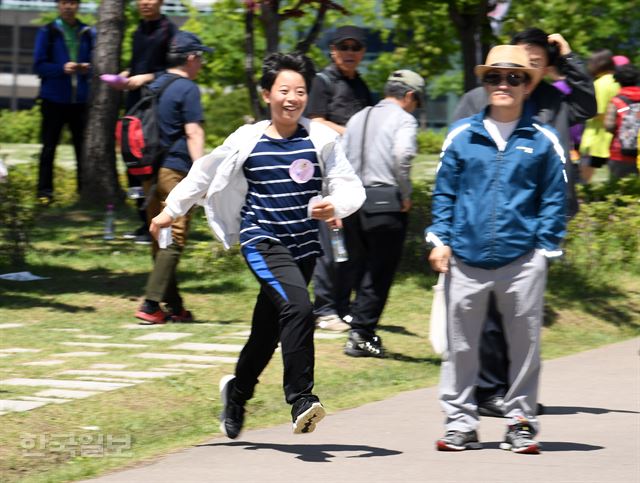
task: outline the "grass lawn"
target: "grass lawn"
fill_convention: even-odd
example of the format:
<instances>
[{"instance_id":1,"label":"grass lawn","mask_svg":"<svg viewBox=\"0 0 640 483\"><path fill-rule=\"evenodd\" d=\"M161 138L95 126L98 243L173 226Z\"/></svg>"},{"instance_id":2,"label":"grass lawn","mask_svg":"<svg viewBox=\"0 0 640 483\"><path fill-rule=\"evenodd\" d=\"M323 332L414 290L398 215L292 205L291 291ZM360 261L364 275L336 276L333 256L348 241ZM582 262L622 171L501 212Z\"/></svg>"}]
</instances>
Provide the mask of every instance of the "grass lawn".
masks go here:
<instances>
[{"instance_id":1,"label":"grass lawn","mask_svg":"<svg viewBox=\"0 0 640 483\"><path fill-rule=\"evenodd\" d=\"M179 268L180 284L187 307L195 313L198 323L145 327L137 326L133 314L140 301L150 264L149 248L119 238L109 242L102 240L103 212L61 201L42 213L33 235L33 246L26 269L47 279L28 282L0 281L0 400L49 403L29 411L0 414L0 472L3 481L55 482L81 479L219 436L217 417L221 408L216 384L222 375L233 372L232 360L245 340L258 287L235 249L225 253L217 242L212 242L202 211L196 211L190 242ZM427 219L427 182L432 178L437 156L420 156L415 165L416 193L410 235L401 268L381 323L380 332L389 356L382 360L348 358L341 353L346 336L316 339L316 389L329 413L393 395L398 392L436 384L440 360L432 353L427 340L431 287L436 277L427 270L421 233ZM544 358L555 357L640 335L640 276L620 271L597 285L559 265L551 268L542 346ZM277 352L248 406L246 429L290 422L289 409L282 396L282 363ZM75 388L77 399L56 400L50 386L34 387L15 379L53 379L57 385L105 382L111 385L99 389ZM116 230L119 235L137 226L133 205L118 206ZM59 176L56 186L74 189ZM0 266L0 274L10 271Z\"/></svg>"}]
</instances>

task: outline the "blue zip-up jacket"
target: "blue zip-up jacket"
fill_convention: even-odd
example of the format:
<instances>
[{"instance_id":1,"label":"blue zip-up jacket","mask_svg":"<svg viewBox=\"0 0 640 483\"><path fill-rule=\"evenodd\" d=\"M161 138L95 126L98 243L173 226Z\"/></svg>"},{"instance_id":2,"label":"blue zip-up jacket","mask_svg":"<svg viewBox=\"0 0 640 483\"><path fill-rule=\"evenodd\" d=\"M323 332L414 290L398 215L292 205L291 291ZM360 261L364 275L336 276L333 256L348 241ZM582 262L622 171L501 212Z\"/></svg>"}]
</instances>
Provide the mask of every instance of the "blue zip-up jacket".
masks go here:
<instances>
[{"instance_id":1,"label":"blue zip-up jacket","mask_svg":"<svg viewBox=\"0 0 640 483\"><path fill-rule=\"evenodd\" d=\"M449 245L456 256L469 265L489 269L502 267L534 249L542 249L548 254L560 254L559 245L565 233L565 154L552 127L540 124L528 112L524 112L518 125L509 138L504 151L500 152L482 123L488 109L484 111L453 124L443 145L432 201L432 225L426 229L426 240L436 246Z\"/></svg>"},{"instance_id":2,"label":"blue zip-up jacket","mask_svg":"<svg viewBox=\"0 0 640 483\"><path fill-rule=\"evenodd\" d=\"M91 27L78 21L77 35L79 39L78 54L77 59L71 59L64 38L64 34L55 21L40 28L37 33L34 51L34 71L41 79L41 83L39 97L54 102L67 104L72 103L86 103L88 99L89 88L91 77L91 73L69 75L64 73L64 64L71 61L82 63L91 63L94 43L94 35Z\"/></svg>"}]
</instances>

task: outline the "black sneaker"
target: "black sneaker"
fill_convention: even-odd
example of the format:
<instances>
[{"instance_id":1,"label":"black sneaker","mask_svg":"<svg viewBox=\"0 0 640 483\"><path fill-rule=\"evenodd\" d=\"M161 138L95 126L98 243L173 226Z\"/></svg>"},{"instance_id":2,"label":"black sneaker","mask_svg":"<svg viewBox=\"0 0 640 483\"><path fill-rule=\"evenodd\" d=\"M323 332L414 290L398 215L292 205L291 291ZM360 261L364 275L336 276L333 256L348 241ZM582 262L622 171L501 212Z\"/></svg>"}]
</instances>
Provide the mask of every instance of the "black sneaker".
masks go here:
<instances>
[{"instance_id":1,"label":"black sneaker","mask_svg":"<svg viewBox=\"0 0 640 483\"><path fill-rule=\"evenodd\" d=\"M531 426L528 420L524 418L519 418L518 422L508 426L504 442L500 443L500 448L506 450L510 450L513 452L527 454L539 454L541 445L533 439L535 435L535 431Z\"/></svg>"},{"instance_id":2,"label":"black sneaker","mask_svg":"<svg viewBox=\"0 0 640 483\"><path fill-rule=\"evenodd\" d=\"M478 436L476 431L472 431L466 432L454 430L448 430L445 435L436 442L436 447L438 451L461 451L469 449L481 449L482 445L479 441Z\"/></svg>"},{"instance_id":3,"label":"black sneaker","mask_svg":"<svg viewBox=\"0 0 640 483\"><path fill-rule=\"evenodd\" d=\"M230 398L235 382L235 375L225 375L220 381L219 386L223 408L220 418L221 420L220 429L223 434L232 439L237 438L241 431L243 426L245 409L244 406L236 403Z\"/></svg>"},{"instance_id":4,"label":"black sneaker","mask_svg":"<svg viewBox=\"0 0 640 483\"><path fill-rule=\"evenodd\" d=\"M356 332L351 332L345 345L344 352L347 355L354 357L369 357L384 358L384 350L382 346L381 339L377 336L375 336L368 338Z\"/></svg>"},{"instance_id":5,"label":"black sneaker","mask_svg":"<svg viewBox=\"0 0 640 483\"><path fill-rule=\"evenodd\" d=\"M149 232L147 232L139 235L135 236L134 241L134 243L144 245L150 245L153 241L152 237Z\"/></svg>"},{"instance_id":6,"label":"black sneaker","mask_svg":"<svg viewBox=\"0 0 640 483\"><path fill-rule=\"evenodd\" d=\"M318 397L314 395L310 395L308 396L303 396L294 402L291 413L292 414L293 428L294 434L310 433L314 431L317 423L325 417L326 411L320 402Z\"/></svg>"},{"instance_id":7,"label":"black sneaker","mask_svg":"<svg viewBox=\"0 0 640 483\"><path fill-rule=\"evenodd\" d=\"M494 396L489 399L478 403L478 411L479 415L487 417L493 417L500 418L504 417L504 402L502 397Z\"/></svg>"}]
</instances>

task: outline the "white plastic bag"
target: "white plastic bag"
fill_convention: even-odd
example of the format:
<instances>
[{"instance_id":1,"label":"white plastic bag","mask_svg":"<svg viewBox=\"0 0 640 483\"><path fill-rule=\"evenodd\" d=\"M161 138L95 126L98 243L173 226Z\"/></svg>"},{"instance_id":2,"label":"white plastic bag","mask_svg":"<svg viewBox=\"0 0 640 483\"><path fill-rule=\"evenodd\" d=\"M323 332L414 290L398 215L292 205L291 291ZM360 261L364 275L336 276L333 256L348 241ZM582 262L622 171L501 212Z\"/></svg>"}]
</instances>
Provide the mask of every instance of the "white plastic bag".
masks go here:
<instances>
[{"instance_id":1,"label":"white plastic bag","mask_svg":"<svg viewBox=\"0 0 640 483\"><path fill-rule=\"evenodd\" d=\"M447 341L446 303L444 289L445 277L445 273L440 273L437 284L433 288L433 298L431 310L429 339L434 351L438 354L442 354L446 351L448 346Z\"/></svg>"}]
</instances>

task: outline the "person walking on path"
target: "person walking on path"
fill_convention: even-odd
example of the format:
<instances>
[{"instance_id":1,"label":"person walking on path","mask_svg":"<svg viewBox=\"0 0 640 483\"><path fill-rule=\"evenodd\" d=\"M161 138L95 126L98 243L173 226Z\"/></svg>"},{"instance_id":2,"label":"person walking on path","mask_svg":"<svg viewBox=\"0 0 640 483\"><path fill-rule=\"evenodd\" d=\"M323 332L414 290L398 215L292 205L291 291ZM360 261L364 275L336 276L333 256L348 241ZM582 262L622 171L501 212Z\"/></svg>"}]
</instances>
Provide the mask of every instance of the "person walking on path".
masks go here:
<instances>
[{"instance_id":1,"label":"person walking on path","mask_svg":"<svg viewBox=\"0 0 640 483\"><path fill-rule=\"evenodd\" d=\"M374 204L377 199L371 191L388 194L389 199L377 200L390 203L391 209L383 212L367 211L367 203L355 214L343 220L344 234L349 260L335 265L336 278L342 281L340 285L349 291L344 295L349 300L353 290L356 295L348 308L351 328L345 348L345 354L356 357L384 357L384 351L381 339L375 331L386 302L401 256L406 233L411 200L412 187L410 177L411 162L417 152L417 120L410 114L420 106L424 99L424 78L409 69L391 72L384 89L385 98L373 107L363 109L349 120L343 140L347 157L367 188L367 197L372 199Z\"/></svg>"},{"instance_id":2,"label":"person walking on path","mask_svg":"<svg viewBox=\"0 0 640 483\"><path fill-rule=\"evenodd\" d=\"M571 49L570 45L560 33L549 34L537 28L530 28L514 35L510 42L526 48L531 66L540 69L539 80L553 67L561 74L572 91L565 95L544 80L530 86L533 90L525 102L540 122L552 125L558 133L561 144L566 153L570 153L571 145L570 126L583 122L596 114L596 103L593 82L582 61ZM481 366L476 392L480 414L484 416L503 417L503 399L509 388L508 383L509 365L505 337L503 333L501 314L496 310L493 298L489 304L488 315L483 328L480 352ZM488 95L485 88L481 86L466 93L461 100L454 114L456 120L471 116L483 110L488 103ZM567 190L567 216L572 217L578 212L578 206L575 191L573 164L568 164L566 171L568 177Z\"/></svg>"},{"instance_id":3,"label":"person walking on path","mask_svg":"<svg viewBox=\"0 0 640 483\"><path fill-rule=\"evenodd\" d=\"M565 154L554 129L539 122L524 101L539 80L542 72L531 66L527 52L522 46L500 45L490 50L485 64L476 66L475 71L487 90L490 105L482 112L453 124L443 145L432 201L432 225L426 229L426 239L433 247L428 260L435 271L445 273L445 289L448 348L441 367L440 402L446 416L446 434L435 443L439 451L456 451L481 448L477 432L479 418L474 390L478 376L480 338L490 298L494 299L498 311L502 314L509 361L509 389L504 398L504 416L510 420L502 447L517 453L539 453L540 445L534 438L539 429L536 411L540 364L540 335L547 270L547 259L561 255L560 243L565 233Z\"/></svg>"},{"instance_id":4,"label":"person walking on path","mask_svg":"<svg viewBox=\"0 0 640 483\"><path fill-rule=\"evenodd\" d=\"M54 196L53 173L55 153L64 126L69 125L77 163L77 192L81 190L81 178L83 139L90 82L91 61L94 44L94 34L91 27L78 20L79 0L57 0L59 16L53 21L38 30L35 42L34 57L34 70L41 80L39 96L41 103L41 133L42 149L40 154L37 196L44 205L52 203Z\"/></svg>"},{"instance_id":5,"label":"person walking on path","mask_svg":"<svg viewBox=\"0 0 640 483\"><path fill-rule=\"evenodd\" d=\"M320 123L302 117L314 71L312 60L301 54L274 53L265 57L260 84L264 101L270 106L272 119L241 127L208 155L196 161L188 175L169 195L164 210L152 220L150 229L154 237L177 217L186 214L193 204L206 195L205 208L210 226L226 248L239 240L243 257L261 286L254 310L250 336L240 354L234 375L225 376L220 382L222 400L221 431L230 438L237 438L243 427L246 402L252 397L259 378L280 341L284 366L283 384L286 402L290 404L294 433L310 433L326 413L318 397L314 393L314 323L312 305L307 288L316 259L322 252L317 236L319 223L349 216L361 206L365 198L364 189L344 154L335 131Z\"/></svg>"},{"instance_id":6,"label":"person walking on path","mask_svg":"<svg viewBox=\"0 0 640 483\"><path fill-rule=\"evenodd\" d=\"M332 37L330 45L331 64L321 71L314 78L307 108L308 117L333 129L340 134L344 134L348 120L356 113L364 108L373 104L372 96L366 84L357 71L366 51L366 34L361 28L354 26L342 26L337 29ZM334 261L329 230L321 223L319 236L324 253L317 261L313 277L314 295L314 311L317 328L338 332L348 330L351 326L341 318L348 315L349 298L347 294L350 288L343 285L335 271L338 263Z\"/></svg>"},{"instance_id":7,"label":"person walking on path","mask_svg":"<svg viewBox=\"0 0 640 483\"><path fill-rule=\"evenodd\" d=\"M213 50L203 45L198 37L189 32L179 31L172 40L168 56L169 69L148 87L152 90L162 90L159 96L157 110L161 142L168 152L160 163L153 190L151 179L144 181L145 196L149 198L146 214L150 220L161 212L165 200L169 193L189 172L193 161L202 157L204 145L204 131L202 125L204 118L198 85L194 82L202 67L204 54ZM171 242L160 250L157 242L152 243L153 268L148 278L144 302L134 315L143 324L163 324L167 322L193 322L193 315L184 306L179 292L176 271L186 243L191 216L187 213L174 219L171 224ZM159 306L162 302L167 303L168 313Z\"/></svg>"}]
</instances>

